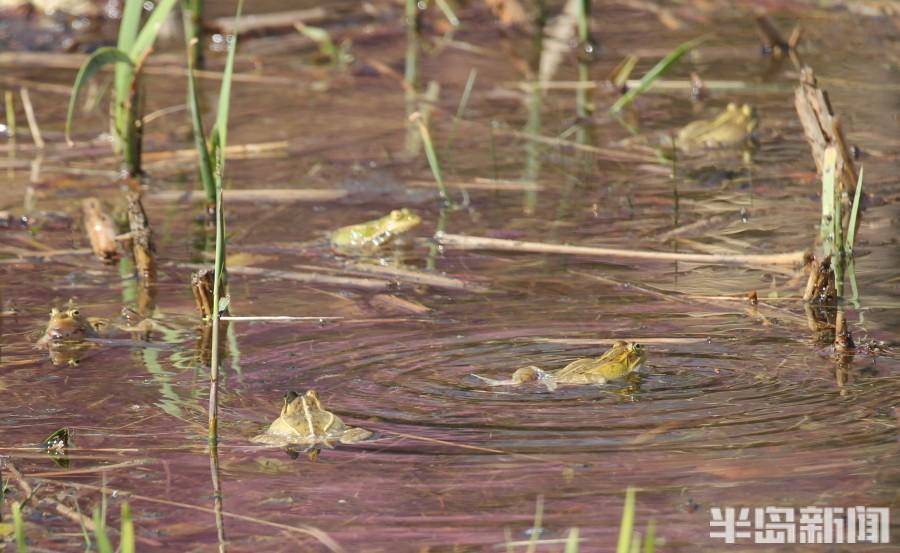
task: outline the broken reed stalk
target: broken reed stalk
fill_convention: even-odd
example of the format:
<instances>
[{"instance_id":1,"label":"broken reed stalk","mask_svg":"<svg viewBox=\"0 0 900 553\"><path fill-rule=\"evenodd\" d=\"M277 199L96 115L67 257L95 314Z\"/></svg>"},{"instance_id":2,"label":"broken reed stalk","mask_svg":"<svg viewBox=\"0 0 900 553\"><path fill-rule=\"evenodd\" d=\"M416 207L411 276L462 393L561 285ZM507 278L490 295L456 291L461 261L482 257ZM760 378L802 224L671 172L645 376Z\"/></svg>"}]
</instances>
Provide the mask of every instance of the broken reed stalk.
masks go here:
<instances>
[{"instance_id":1,"label":"broken reed stalk","mask_svg":"<svg viewBox=\"0 0 900 553\"><path fill-rule=\"evenodd\" d=\"M141 193L136 190L129 190L126 194L128 206L127 210L131 235L132 249L136 268L140 280L145 287L152 285L156 280L156 273L155 250L151 228L141 200Z\"/></svg>"},{"instance_id":2,"label":"broken reed stalk","mask_svg":"<svg viewBox=\"0 0 900 553\"><path fill-rule=\"evenodd\" d=\"M812 69L805 66L801 71L799 85L795 90L795 108L804 130L805 137L810 145L813 157L820 175L824 174L825 149L829 146L834 146L837 152L836 165L837 182L841 193L852 194L852 189L858 178L857 172L845 140L839 119L834 114L827 92L819 87Z\"/></svg>"},{"instance_id":3,"label":"broken reed stalk","mask_svg":"<svg viewBox=\"0 0 900 553\"><path fill-rule=\"evenodd\" d=\"M45 145L36 117L28 89L24 87L20 89L20 94L29 128L35 147L39 150L44 149Z\"/></svg>"},{"instance_id":4,"label":"broken reed stalk","mask_svg":"<svg viewBox=\"0 0 900 553\"><path fill-rule=\"evenodd\" d=\"M698 254L648 251L644 250L563 245L441 233L435 234L435 240L444 247L468 250L492 250L528 253L542 253L599 257L605 257L655 260L660 261L677 261L714 264L771 265L802 266L809 255L804 250L779 254L756 254L738 255Z\"/></svg>"},{"instance_id":5,"label":"broken reed stalk","mask_svg":"<svg viewBox=\"0 0 900 553\"><path fill-rule=\"evenodd\" d=\"M191 287L196 305L201 314L204 321L211 321L215 303L213 299L214 289L214 270L207 268L201 268L191 275ZM227 306L223 311L223 315L228 315Z\"/></svg>"},{"instance_id":6,"label":"broken reed stalk","mask_svg":"<svg viewBox=\"0 0 900 553\"><path fill-rule=\"evenodd\" d=\"M845 139L839 119L835 114L829 100L827 92L819 87L811 67L805 67L801 70L799 86L795 90L795 107L818 170L822 177L822 209L820 230L823 258L821 262L813 263L804 293L804 300L809 303L836 308L834 335L834 346L837 351L847 351L853 348L853 343L843 310L839 304L842 299L845 272L850 272L855 295L855 274L852 255L855 236L859 223L859 206L862 184L862 171L857 171ZM845 193L848 197L849 211L843 209Z\"/></svg>"},{"instance_id":7,"label":"broken reed stalk","mask_svg":"<svg viewBox=\"0 0 900 553\"><path fill-rule=\"evenodd\" d=\"M98 198L92 197L83 200L82 205L85 230L95 256L104 263L111 263L119 258L116 227L112 217L107 214Z\"/></svg>"}]
</instances>

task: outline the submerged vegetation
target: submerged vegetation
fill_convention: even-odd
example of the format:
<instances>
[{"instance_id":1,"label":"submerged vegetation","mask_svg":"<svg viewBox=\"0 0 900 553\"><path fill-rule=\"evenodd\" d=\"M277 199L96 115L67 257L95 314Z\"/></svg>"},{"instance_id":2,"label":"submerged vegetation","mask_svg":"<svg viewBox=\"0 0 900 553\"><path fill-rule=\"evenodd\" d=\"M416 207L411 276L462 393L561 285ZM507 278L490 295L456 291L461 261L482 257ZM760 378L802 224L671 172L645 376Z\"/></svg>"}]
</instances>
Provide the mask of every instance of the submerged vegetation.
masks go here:
<instances>
[{"instance_id":1,"label":"submerged vegetation","mask_svg":"<svg viewBox=\"0 0 900 553\"><path fill-rule=\"evenodd\" d=\"M17 47L3 54L5 159L0 208L1 431L6 439L0 448L0 543L18 552L64 549L127 553L142 550L479 550L643 553L721 550L710 525L714 508L805 508L832 497L875 508L893 499L900 365L896 351L896 144L879 126L887 92L897 87L843 45L801 44L801 24L831 25L853 45L890 36L879 18L849 20L844 13L793 0L778 10L778 23L746 2L445 1L354 2L262 13L238 0L224 7L201 0L107 3L78 1L88 15L50 14L48 4L29 2L26 24L45 8L72 41L59 53L34 37L0 36ZM97 106L110 79L110 138L70 140L81 104ZM68 97L66 111L47 109L53 95ZM798 20L788 40L777 29L790 17ZM834 104L821 83L842 90Z\"/></svg>"}]
</instances>

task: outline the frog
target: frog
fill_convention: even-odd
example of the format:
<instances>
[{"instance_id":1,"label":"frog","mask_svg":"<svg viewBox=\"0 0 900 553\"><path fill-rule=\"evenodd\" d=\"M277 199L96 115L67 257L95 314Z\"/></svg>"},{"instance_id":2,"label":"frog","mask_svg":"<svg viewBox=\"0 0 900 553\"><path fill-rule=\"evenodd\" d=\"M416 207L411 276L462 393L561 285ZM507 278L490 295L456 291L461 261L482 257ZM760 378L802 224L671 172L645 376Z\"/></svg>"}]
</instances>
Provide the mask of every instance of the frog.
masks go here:
<instances>
[{"instance_id":1,"label":"frog","mask_svg":"<svg viewBox=\"0 0 900 553\"><path fill-rule=\"evenodd\" d=\"M252 442L287 447L299 445L300 446L334 448L334 443L351 444L371 438L373 432L360 428L347 426L338 416L323 407L315 390L309 389L302 395L292 391L284 396L280 416L269 426L265 432L254 437Z\"/></svg>"},{"instance_id":2,"label":"frog","mask_svg":"<svg viewBox=\"0 0 900 553\"><path fill-rule=\"evenodd\" d=\"M729 103L724 111L712 120L701 120L692 122L680 130L676 138L676 144L679 149L688 152L706 149L733 148L747 145L751 140L759 121L757 112L755 108L747 104L739 106L735 103Z\"/></svg>"},{"instance_id":3,"label":"frog","mask_svg":"<svg viewBox=\"0 0 900 553\"><path fill-rule=\"evenodd\" d=\"M372 254L394 241L399 236L418 226L421 222L420 216L406 208L392 210L388 215L368 222L346 226L332 232L330 238L332 248L338 253L347 254Z\"/></svg>"},{"instance_id":4,"label":"frog","mask_svg":"<svg viewBox=\"0 0 900 553\"><path fill-rule=\"evenodd\" d=\"M38 346L50 346L68 343L78 343L83 342L87 339L100 337L100 333L107 323L104 319L90 318L83 315L79 309L70 303L69 308L62 310L53 307L50 312L50 319L43 335L38 341Z\"/></svg>"},{"instance_id":5,"label":"frog","mask_svg":"<svg viewBox=\"0 0 900 553\"><path fill-rule=\"evenodd\" d=\"M623 378L639 370L646 359L646 350L642 345L621 340L617 340L611 348L600 356L595 358L583 358L573 361L564 367L554 371L547 371L534 365L518 368L509 379L498 380L472 375L491 386L516 386L530 382L537 382L546 386L549 391L553 391L560 385L603 385L610 381Z\"/></svg>"}]
</instances>

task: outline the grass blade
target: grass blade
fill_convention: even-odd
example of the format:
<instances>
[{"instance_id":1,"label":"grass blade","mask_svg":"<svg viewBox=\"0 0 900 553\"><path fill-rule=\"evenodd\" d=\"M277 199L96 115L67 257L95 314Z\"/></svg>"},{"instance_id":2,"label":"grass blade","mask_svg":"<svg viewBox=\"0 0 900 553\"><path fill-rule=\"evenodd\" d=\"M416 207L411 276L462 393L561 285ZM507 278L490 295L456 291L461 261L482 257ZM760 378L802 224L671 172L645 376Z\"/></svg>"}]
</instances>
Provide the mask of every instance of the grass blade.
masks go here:
<instances>
[{"instance_id":1,"label":"grass blade","mask_svg":"<svg viewBox=\"0 0 900 553\"><path fill-rule=\"evenodd\" d=\"M134 528L129 505L127 502L123 502L121 506L121 524L120 547L120 553L135 553L135 541Z\"/></svg>"},{"instance_id":2,"label":"grass blade","mask_svg":"<svg viewBox=\"0 0 900 553\"><path fill-rule=\"evenodd\" d=\"M135 63L139 62L154 43L159 31L175 4L177 0L161 0L151 14L137 36L129 51L129 55Z\"/></svg>"},{"instance_id":3,"label":"grass blade","mask_svg":"<svg viewBox=\"0 0 900 553\"><path fill-rule=\"evenodd\" d=\"M213 175L214 171L202 123L194 69L192 61L193 57L189 50L188 57L189 74L188 79L188 101L190 106L195 146L198 153L198 160L201 179L206 196L208 212L216 202L215 183ZM189 44L189 49L197 47L196 43Z\"/></svg>"},{"instance_id":4,"label":"grass blade","mask_svg":"<svg viewBox=\"0 0 900 553\"><path fill-rule=\"evenodd\" d=\"M125 0L124 7L118 33L117 47L124 52L130 51L138 34L143 7L143 0Z\"/></svg>"},{"instance_id":5,"label":"grass blade","mask_svg":"<svg viewBox=\"0 0 900 553\"><path fill-rule=\"evenodd\" d=\"M117 47L120 51L127 54L131 49L138 34L143 10L143 0L125 0L123 13L118 32ZM115 66L115 100L117 105L125 103L133 76L133 68L129 65Z\"/></svg>"},{"instance_id":6,"label":"grass blade","mask_svg":"<svg viewBox=\"0 0 900 553\"><path fill-rule=\"evenodd\" d=\"M855 236L861 197L861 192L863 185L863 166L860 169L854 197L849 219L845 245L845 251L848 256L852 257L855 243Z\"/></svg>"},{"instance_id":7,"label":"grass blade","mask_svg":"<svg viewBox=\"0 0 900 553\"><path fill-rule=\"evenodd\" d=\"M228 47L228 53L225 67L224 67L218 103L217 115L212 133L213 147L212 153L216 166L217 178L221 179L224 175L225 151L227 140L227 132L234 61L238 37L237 32L235 32ZM237 28L243 5L243 0L239 0L236 10L235 19L235 28Z\"/></svg>"},{"instance_id":8,"label":"grass blade","mask_svg":"<svg viewBox=\"0 0 900 553\"><path fill-rule=\"evenodd\" d=\"M21 505L17 502L12 502L11 506L14 525L14 530L18 553L27 553L27 545L25 535L24 523L21 511Z\"/></svg>"},{"instance_id":9,"label":"grass blade","mask_svg":"<svg viewBox=\"0 0 900 553\"><path fill-rule=\"evenodd\" d=\"M104 66L111 63L124 64L130 67L132 62L128 55L123 51L117 48L109 47L103 47L96 50L84 63L76 76L71 94L67 112L65 130L65 136L67 143L72 144L70 136L71 126L79 95L81 90L87 81L100 69Z\"/></svg>"},{"instance_id":10,"label":"grass blade","mask_svg":"<svg viewBox=\"0 0 900 553\"><path fill-rule=\"evenodd\" d=\"M95 537L97 548L100 553L114 553L114 551L104 528L104 522L98 509L93 510L93 520L95 528Z\"/></svg>"},{"instance_id":11,"label":"grass blade","mask_svg":"<svg viewBox=\"0 0 900 553\"><path fill-rule=\"evenodd\" d=\"M644 542L643 553L654 553L655 549L655 522L652 518L647 525L645 541Z\"/></svg>"},{"instance_id":12,"label":"grass blade","mask_svg":"<svg viewBox=\"0 0 900 553\"><path fill-rule=\"evenodd\" d=\"M574 527L570 529L566 542L565 546L564 553L579 553L579 531L577 527Z\"/></svg>"},{"instance_id":13,"label":"grass blade","mask_svg":"<svg viewBox=\"0 0 900 553\"><path fill-rule=\"evenodd\" d=\"M426 156L434 177L439 189L439 194L442 201L448 202L449 199L443 179L439 163L431 138L429 130L423 121L420 113L416 112L410 118L417 124L425 148Z\"/></svg>"},{"instance_id":14,"label":"grass blade","mask_svg":"<svg viewBox=\"0 0 900 553\"><path fill-rule=\"evenodd\" d=\"M633 533L635 505L635 489L632 487L627 487L626 495L620 527L619 537L616 552L619 553L630 553L632 533Z\"/></svg>"},{"instance_id":15,"label":"grass blade","mask_svg":"<svg viewBox=\"0 0 900 553\"><path fill-rule=\"evenodd\" d=\"M709 38L708 36L702 36L695 39L682 43L661 60L642 77L637 86L631 89L614 103L610 110L613 113L618 113L623 108L629 104L639 95L651 87L654 81L665 73L686 53Z\"/></svg>"}]
</instances>

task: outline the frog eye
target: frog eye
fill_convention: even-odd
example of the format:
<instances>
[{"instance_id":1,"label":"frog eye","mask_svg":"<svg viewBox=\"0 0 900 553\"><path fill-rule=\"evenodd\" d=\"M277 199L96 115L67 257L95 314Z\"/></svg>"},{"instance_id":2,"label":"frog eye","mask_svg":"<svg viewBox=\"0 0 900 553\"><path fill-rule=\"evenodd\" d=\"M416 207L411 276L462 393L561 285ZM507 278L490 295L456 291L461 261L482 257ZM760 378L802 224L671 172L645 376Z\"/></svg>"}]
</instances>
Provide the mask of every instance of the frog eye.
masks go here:
<instances>
[{"instance_id":1,"label":"frog eye","mask_svg":"<svg viewBox=\"0 0 900 553\"><path fill-rule=\"evenodd\" d=\"M403 214L400 210L394 210L390 212L390 218L394 220L398 220L402 218Z\"/></svg>"},{"instance_id":2,"label":"frog eye","mask_svg":"<svg viewBox=\"0 0 900 553\"><path fill-rule=\"evenodd\" d=\"M80 315L80 311L77 309L72 309L68 311L68 315L73 318L77 317Z\"/></svg>"},{"instance_id":3,"label":"frog eye","mask_svg":"<svg viewBox=\"0 0 900 553\"><path fill-rule=\"evenodd\" d=\"M285 404L291 403L292 401L298 397L297 393L293 391L289 391L284 395L283 399Z\"/></svg>"}]
</instances>

